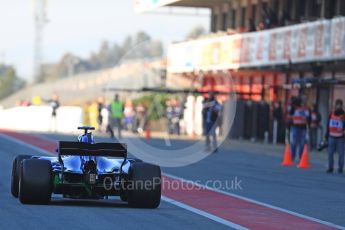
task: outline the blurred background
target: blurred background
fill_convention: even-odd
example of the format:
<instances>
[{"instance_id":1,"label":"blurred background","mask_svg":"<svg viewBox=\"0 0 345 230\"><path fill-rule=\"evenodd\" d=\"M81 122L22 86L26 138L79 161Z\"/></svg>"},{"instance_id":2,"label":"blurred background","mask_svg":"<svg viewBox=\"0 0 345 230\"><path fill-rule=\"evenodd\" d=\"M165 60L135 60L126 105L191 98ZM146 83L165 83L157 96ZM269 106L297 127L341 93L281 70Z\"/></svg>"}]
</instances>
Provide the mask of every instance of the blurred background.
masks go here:
<instances>
[{"instance_id":1,"label":"blurred background","mask_svg":"<svg viewBox=\"0 0 345 230\"><path fill-rule=\"evenodd\" d=\"M1 4L0 25L3 31L0 41L0 127L13 129L70 131L75 129L76 124L87 123L101 127L99 120L102 108L110 104L115 94L119 94L124 106L124 120L136 120L126 128L140 134L146 127L146 121L150 121L150 129L159 132L167 132L173 135L187 135L193 137L202 135L202 105L205 92L223 92L216 98L223 106L229 98L225 93L237 93L237 105L235 122L228 136L232 138L276 143L285 141L286 119L293 96L300 96L307 107L318 112L321 118L316 135L319 141L327 124L327 119L336 98L345 98L345 70L344 66L345 48L345 2L341 0L145 0L126 1L102 0L97 1L37 0L30 1L14 0ZM192 89L192 93L176 93L140 91L143 87L166 89ZM218 132L222 136L222 126L229 123L231 111L227 111L224 105ZM51 117L58 100L57 127L51 129Z\"/></svg>"}]
</instances>

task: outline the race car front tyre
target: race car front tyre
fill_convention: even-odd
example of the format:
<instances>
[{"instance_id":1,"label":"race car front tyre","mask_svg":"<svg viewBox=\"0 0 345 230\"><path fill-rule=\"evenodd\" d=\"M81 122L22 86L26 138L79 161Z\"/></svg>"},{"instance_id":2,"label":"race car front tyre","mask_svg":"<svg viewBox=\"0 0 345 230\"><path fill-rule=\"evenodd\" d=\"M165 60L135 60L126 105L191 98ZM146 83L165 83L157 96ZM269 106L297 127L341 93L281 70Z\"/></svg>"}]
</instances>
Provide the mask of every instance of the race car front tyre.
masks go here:
<instances>
[{"instance_id":1,"label":"race car front tyre","mask_svg":"<svg viewBox=\"0 0 345 230\"><path fill-rule=\"evenodd\" d=\"M18 198L19 186L19 179L21 162L25 159L28 159L32 157L29 155L19 155L14 158L12 166L11 186L11 191L12 195L16 198Z\"/></svg>"},{"instance_id":2,"label":"race car front tyre","mask_svg":"<svg viewBox=\"0 0 345 230\"><path fill-rule=\"evenodd\" d=\"M130 166L129 173L129 183L127 188L128 196L128 203L131 207L140 208L156 208L159 206L161 198L161 170L159 166L154 165L146 163L138 162L134 163Z\"/></svg>"},{"instance_id":3,"label":"race car front tyre","mask_svg":"<svg viewBox=\"0 0 345 230\"><path fill-rule=\"evenodd\" d=\"M22 162L21 167L21 172L19 182L19 199L21 203L26 204L47 204L51 201L52 185L52 169L51 162L47 160L33 159L27 159Z\"/></svg>"}]
</instances>

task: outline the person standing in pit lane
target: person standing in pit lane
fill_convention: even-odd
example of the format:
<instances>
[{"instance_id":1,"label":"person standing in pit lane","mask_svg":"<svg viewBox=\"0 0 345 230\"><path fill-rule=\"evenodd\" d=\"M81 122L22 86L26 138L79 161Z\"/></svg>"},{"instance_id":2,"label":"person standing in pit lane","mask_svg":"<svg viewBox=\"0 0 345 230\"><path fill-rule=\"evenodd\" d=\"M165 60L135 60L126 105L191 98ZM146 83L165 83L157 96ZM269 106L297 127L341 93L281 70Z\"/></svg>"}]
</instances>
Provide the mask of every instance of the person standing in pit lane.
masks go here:
<instances>
[{"instance_id":1,"label":"person standing in pit lane","mask_svg":"<svg viewBox=\"0 0 345 230\"><path fill-rule=\"evenodd\" d=\"M126 130L134 132L132 131L134 131L133 126L134 128L135 111L134 105L132 100L131 99L127 99L124 106L124 112L123 110L124 118L124 126Z\"/></svg>"},{"instance_id":2,"label":"person standing in pit lane","mask_svg":"<svg viewBox=\"0 0 345 230\"><path fill-rule=\"evenodd\" d=\"M104 106L101 112L102 113L103 121L103 126L106 133L109 133L110 137L110 138L114 138L114 133L112 127L112 117L110 111L110 105L106 106Z\"/></svg>"},{"instance_id":3,"label":"person standing in pit lane","mask_svg":"<svg viewBox=\"0 0 345 230\"><path fill-rule=\"evenodd\" d=\"M117 93L114 97L114 99L111 103L110 106L111 124L111 128L113 131L116 127L117 131L117 135L116 138L121 139L122 123L124 107L124 103L119 100L119 96ZM112 133L111 131L110 133Z\"/></svg>"},{"instance_id":4,"label":"person standing in pit lane","mask_svg":"<svg viewBox=\"0 0 345 230\"><path fill-rule=\"evenodd\" d=\"M273 116L273 144L277 144L277 142L282 138L279 138L280 134L281 126L283 125L281 125L283 117L283 112L281 104L281 102L274 102L273 107L272 118Z\"/></svg>"},{"instance_id":5,"label":"person standing in pit lane","mask_svg":"<svg viewBox=\"0 0 345 230\"><path fill-rule=\"evenodd\" d=\"M172 102L171 100L167 100L166 103L166 116L168 121L167 126L167 131L169 135L172 134L173 134L173 124L172 120L173 116L173 111Z\"/></svg>"},{"instance_id":6,"label":"person standing in pit lane","mask_svg":"<svg viewBox=\"0 0 345 230\"><path fill-rule=\"evenodd\" d=\"M303 152L304 146L306 142L306 138L307 130L310 118L310 114L309 110L305 108L302 104L302 100L299 96L293 100L293 102L292 107L289 114L291 129L291 145L292 159L295 160L296 156L297 147L298 147L298 151L299 159L301 158Z\"/></svg>"},{"instance_id":7,"label":"person standing in pit lane","mask_svg":"<svg viewBox=\"0 0 345 230\"><path fill-rule=\"evenodd\" d=\"M104 107L104 98L100 96L99 98L98 96L97 103L97 121L99 129L99 131L103 132L105 130L104 127L104 118L102 112L102 111Z\"/></svg>"},{"instance_id":8,"label":"person standing in pit lane","mask_svg":"<svg viewBox=\"0 0 345 230\"><path fill-rule=\"evenodd\" d=\"M48 101L49 105L50 104L52 110L50 124L50 129L51 131L56 132L58 127L57 118L57 111L60 106L59 98L57 94L53 94L52 98L49 100Z\"/></svg>"},{"instance_id":9,"label":"person standing in pit lane","mask_svg":"<svg viewBox=\"0 0 345 230\"><path fill-rule=\"evenodd\" d=\"M318 104L314 104L313 107L311 114L310 123L310 150L313 150L317 148L318 138L318 132L321 127L321 115L318 110L317 105Z\"/></svg>"},{"instance_id":10,"label":"person standing in pit lane","mask_svg":"<svg viewBox=\"0 0 345 230\"><path fill-rule=\"evenodd\" d=\"M173 99L171 103L172 103L172 133L175 134L180 135L180 122L182 115L182 111L181 106L178 100L174 99Z\"/></svg>"},{"instance_id":11,"label":"person standing in pit lane","mask_svg":"<svg viewBox=\"0 0 345 230\"><path fill-rule=\"evenodd\" d=\"M202 113L203 117L204 129L204 133L206 137L206 151L217 152L217 146L218 148L216 132L217 125L217 121L220 116L221 109L221 105L217 101L213 92L210 92L208 98L205 98L204 102L203 103L203 108ZM212 140L212 148L211 145L211 138Z\"/></svg>"},{"instance_id":12,"label":"person standing in pit lane","mask_svg":"<svg viewBox=\"0 0 345 230\"><path fill-rule=\"evenodd\" d=\"M335 104L335 108L333 112L329 115L328 122L328 126L327 131L325 136L325 140L328 140L328 166L327 173L333 173L334 161L334 153L337 152L339 157L338 162L338 171L341 175L343 173L344 163L344 142L345 120L345 113L343 109L343 102L341 99L337 99Z\"/></svg>"}]
</instances>

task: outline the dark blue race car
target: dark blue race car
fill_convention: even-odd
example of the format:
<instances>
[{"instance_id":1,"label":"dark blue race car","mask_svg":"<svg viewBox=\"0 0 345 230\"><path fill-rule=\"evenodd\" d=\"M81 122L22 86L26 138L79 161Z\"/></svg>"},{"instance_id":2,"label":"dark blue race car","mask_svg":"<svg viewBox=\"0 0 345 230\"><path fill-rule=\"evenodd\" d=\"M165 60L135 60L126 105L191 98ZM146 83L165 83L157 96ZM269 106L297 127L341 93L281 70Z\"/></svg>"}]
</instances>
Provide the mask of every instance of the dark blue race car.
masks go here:
<instances>
[{"instance_id":1,"label":"dark blue race car","mask_svg":"<svg viewBox=\"0 0 345 230\"><path fill-rule=\"evenodd\" d=\"M57 151L58 157L51 157L19 155L13 161L11 188L12 195L20 200L24 204L48 204L51 200L52 194L62 194L63 198L86 199L108 199L109 196L120 196L121 200L126 201L131 207L148 208L158 208L161 198L161 170L159 166L145 163L138 159L131 158L127 158L127 145L120 143L94 143L94 139L92 133L88 131L95 129L92 127L77 127L84 130L84 134L78 137L78 142L72 142L60 141Z\"/></svg>"}]
</instances>

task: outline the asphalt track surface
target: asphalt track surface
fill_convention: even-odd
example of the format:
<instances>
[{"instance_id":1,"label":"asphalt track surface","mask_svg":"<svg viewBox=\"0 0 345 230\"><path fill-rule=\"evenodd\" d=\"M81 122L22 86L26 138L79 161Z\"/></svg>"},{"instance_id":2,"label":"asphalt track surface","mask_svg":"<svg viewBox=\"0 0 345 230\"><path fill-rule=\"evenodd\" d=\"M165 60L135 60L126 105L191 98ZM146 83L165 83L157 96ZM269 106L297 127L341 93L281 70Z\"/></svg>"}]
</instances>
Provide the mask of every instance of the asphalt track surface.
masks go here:
<instances>
[{"instance_id":1,"label":"asphalt track surface","mask_svg":"<svg viewBox=\"0 0 345 230\"><path fill-rule=\"evenodd\" d=\"M258 145L246 144L234 142L226 143L221 147L219 152L195 164L178 168L164 168L165 180L175 180L179 183L188 183L180 179L197 182L202 185L215 187L207 182L216 180L223 182L240 181L240 188L218 186L216 190L210 189L186 191L174 191L167 189L163 190L164 199L158 209L132 209L115 197L107 201L91 201L65 200L55 195L50 205L23 205L10 195L10 184L11 166L14 156L18 154L42 155L42 151L31 147L33 143L30 141L18 142L17 139L0 133L0 165L1 169L0 180L0 214L1 218L0 229L197 229L246 229L344 229L345 223L345 176L335 174L331 175L325 174L323 158L318 156L312 156L312 168L308 170L302 170L295 167L284 168L280 166L281 154L274 148L263 148ZM75 136L37 133L30 135L41 139L40 147L49 149L56 140L74 140ZM188 141L177 140L171 145L178 148L189 144ZM150 144L164 147L164 140L151 140ZM103 141L110 141L105 137Z\"/></svg>"}]
</instances>

